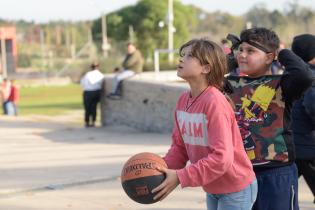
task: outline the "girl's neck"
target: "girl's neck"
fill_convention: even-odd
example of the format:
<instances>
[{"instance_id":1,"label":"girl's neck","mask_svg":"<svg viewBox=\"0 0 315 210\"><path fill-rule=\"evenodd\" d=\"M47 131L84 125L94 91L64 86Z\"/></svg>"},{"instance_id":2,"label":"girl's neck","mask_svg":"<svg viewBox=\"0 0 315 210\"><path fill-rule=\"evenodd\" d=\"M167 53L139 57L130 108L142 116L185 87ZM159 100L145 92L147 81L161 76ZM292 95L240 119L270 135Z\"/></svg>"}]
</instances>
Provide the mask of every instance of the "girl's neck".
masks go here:
<instances>
[{"instance_id":1,"label":"girl's neck","mask_svg":"<svg viewBox=\"0 0 315 210\"><path fill-rule=\"evenodd\" d=\"M191 91L191 95L192 97L196 97L202 93L209 85L205 82L201 82L203 83L189 83Z\"/></svg>"}]
</instances>

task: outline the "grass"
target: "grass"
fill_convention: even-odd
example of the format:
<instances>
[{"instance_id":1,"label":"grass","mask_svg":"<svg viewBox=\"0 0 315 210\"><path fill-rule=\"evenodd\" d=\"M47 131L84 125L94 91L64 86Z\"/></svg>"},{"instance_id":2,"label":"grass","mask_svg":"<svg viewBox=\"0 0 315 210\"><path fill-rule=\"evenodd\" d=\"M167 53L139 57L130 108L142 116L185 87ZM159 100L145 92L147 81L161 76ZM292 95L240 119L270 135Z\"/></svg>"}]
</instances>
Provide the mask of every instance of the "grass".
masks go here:
<instances>
[{"instance_id":1,"label":"grass","mask_svg":"<svg viewBox=\"0 0 315 210\"><path fill-rule=\"evenodd\" d=\"M59 115L72 110L76 110L83 109L82 100L82 90L78 84L72 84L64 86L50 86L28 87L20 87L20 101L18 105L19 115L28 115L32 114L47 115L53 116L54 115Z\"/></svg>"}]
</instances>

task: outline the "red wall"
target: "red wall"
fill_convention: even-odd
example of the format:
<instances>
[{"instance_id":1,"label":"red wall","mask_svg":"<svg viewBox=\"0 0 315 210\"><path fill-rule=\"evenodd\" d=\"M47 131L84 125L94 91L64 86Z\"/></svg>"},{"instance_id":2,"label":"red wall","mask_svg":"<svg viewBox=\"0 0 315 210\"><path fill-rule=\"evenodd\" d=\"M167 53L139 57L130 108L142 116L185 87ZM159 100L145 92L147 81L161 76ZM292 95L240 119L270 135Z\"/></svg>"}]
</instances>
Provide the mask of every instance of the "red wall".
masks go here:
<instances>
[{"instance_id":1,"label":"red wall","mask_svg":"<svg viewBox=\"0 0 315 210\"><path fill-rule=\"evenodd\" d=\"M14 59L14 64L13 64L16 68L17 57L17 53L16 36L16 28L13 26L9 26L11 27L0 27L0 40L4 39L6 40L10 40L12 43L12 52ZM1 66L0 68L1 70Z\"/></svg>"}]
</instances>

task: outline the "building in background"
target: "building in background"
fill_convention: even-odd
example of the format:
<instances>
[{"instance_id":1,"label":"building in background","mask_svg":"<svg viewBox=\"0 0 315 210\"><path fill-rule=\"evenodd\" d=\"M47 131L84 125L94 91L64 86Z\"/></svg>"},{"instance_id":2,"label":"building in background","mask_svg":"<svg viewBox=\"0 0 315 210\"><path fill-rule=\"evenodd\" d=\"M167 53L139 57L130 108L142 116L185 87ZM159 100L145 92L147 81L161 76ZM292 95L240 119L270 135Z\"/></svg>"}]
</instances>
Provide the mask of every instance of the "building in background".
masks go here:
<instances>
[{"instance_id":1,"label":"building in background","mask_svg":"<svg viewBox=\"0 0 315 210\"><path fill-rule=\"evenodd\" d=\"M17 56L16 35L16 29L13 25L9 27L0 27L0 74L4 77L8 77L6 76L16 72Z\"/></svg>"}]
</instances>

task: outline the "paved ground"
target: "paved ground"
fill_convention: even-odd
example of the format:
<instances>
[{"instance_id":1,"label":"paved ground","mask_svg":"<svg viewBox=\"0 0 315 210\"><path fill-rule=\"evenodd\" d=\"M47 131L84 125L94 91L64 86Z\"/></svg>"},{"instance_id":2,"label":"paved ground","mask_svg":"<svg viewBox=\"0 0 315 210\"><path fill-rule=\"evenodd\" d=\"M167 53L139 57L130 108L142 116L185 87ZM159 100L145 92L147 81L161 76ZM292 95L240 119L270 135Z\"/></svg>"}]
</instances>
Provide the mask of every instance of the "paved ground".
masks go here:
<instances>
[{"instance_id":1,"label":"paved ground","mask_svg":"<svg viewBox=\"0 0 315 210\"><path fill-rule=\"evenodd\" d=\"M121 188L119 176L123 164L130 156L139 152L148 151L163 155L167 150L169 143L169 134L162 134L142 133L126 127L82 128L78 121L82 115L75 114L62 117L44 117L40 116L22 117L8 117L0 116L0 210L121 210L198 210L205 209L204 193L198 188L181 189L177 188L175 192L162 202L149 205L138 204L129 199ZM315 205L311 203L312 196L303 179L300 179L300 202L301 210L308 210L315 209Z\"/></svg>"}]
</instances>

